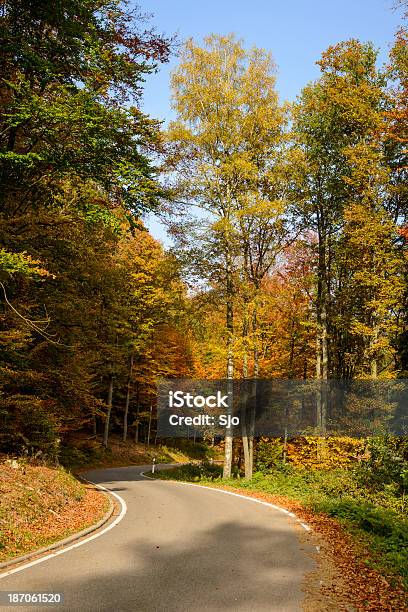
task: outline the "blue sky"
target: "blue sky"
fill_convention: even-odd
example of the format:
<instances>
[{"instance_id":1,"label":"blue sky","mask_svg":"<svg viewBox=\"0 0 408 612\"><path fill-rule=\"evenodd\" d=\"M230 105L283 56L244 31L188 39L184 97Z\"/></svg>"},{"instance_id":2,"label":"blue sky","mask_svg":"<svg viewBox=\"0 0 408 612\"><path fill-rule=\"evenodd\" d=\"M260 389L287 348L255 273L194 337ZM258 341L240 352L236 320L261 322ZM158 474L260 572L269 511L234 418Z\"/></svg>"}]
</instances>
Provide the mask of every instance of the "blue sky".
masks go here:
<instances>
[{"instance_id":1,"label":"blue sky","mask_svg":"<svg viewBox=\"0 0 408 612\"><path fill-rule=\"evenodd\" d=\"M177 33L180 41L192 37L197 40L210 33L224 34L233 32L249 46L255 45L271 51L277 65L277 87L282 99L293 100L305 84L318 77L319 70L315 63L329 45L351 38L357 38L363 41L372 41L380 50L380 61L385 61L396 30L401 22L401 11L392 10L393 0L200 0L139 0L138 4L144 12L153 13L152 23L160 33L171 35ZM169 76L171 70L177 63L177 58L173 58L169 64L163 66L158 73L148 77L145 89L143 109L153 117L166 121L172 116L170 101ZM148 225L154 236L168 244L163 228L154 219L150 219Z\"/></svg>"}]
</instances>

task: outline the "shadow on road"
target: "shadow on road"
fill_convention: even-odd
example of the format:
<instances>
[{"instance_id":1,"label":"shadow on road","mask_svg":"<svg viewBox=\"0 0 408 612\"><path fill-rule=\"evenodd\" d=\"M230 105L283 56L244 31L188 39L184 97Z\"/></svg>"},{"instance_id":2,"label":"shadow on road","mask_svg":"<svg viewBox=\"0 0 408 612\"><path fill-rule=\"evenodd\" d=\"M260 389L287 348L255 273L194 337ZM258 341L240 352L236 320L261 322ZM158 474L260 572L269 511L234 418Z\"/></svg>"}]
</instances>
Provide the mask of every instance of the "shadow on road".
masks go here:
<instances>
[{"instance_id":1,"label":"shadow on road","mask_svg":"<svg viewBox=\"0 0 408 612\"><path fill-rule=\"evenodd\" d=\"M203 532L187 544L165 543L152 532L142 539L134 540L119 552L127 565L119 570L110 566L110 553L106 558L103 572L98 563L98 574L74 582L64 581L67 609L98 610L131 610L141 612L224 610L270 610L300 610L299 603L301 597L300 586L305 569L305 555L295 555L287 546L287 534L237 523L225 523L210 532ZM311 560L307 572L314 568Z\"/></svg>"}]
</instances>

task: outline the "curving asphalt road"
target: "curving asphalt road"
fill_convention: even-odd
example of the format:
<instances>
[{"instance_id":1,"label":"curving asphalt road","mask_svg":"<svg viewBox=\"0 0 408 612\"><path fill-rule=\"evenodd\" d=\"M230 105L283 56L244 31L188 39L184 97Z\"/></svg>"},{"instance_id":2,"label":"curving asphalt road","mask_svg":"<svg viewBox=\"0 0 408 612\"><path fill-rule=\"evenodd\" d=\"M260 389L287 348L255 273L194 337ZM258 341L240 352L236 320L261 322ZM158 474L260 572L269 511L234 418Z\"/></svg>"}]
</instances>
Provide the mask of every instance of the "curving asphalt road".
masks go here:
<instances>
[{"instance_id":1,"label":"curving asphalt road","mask_svg":"<svg viewBox=\"0 0 408 612\"><path fill-rule=\"evenodd\" d=\"M27 607L13 606L9 610L50 609L76 611L188 612L209 611L297 611L302 609L302 582L306 573L314 569L307 545L300 545L293 519L275 509L213 490L171 482L145 479L140 475L148 466L89 471L84 477L115 492L127 503L127 513L113 529L74 549L0 579L0 591L64 592L64 603L58 606Z\"/></svg>"}]
</instances>

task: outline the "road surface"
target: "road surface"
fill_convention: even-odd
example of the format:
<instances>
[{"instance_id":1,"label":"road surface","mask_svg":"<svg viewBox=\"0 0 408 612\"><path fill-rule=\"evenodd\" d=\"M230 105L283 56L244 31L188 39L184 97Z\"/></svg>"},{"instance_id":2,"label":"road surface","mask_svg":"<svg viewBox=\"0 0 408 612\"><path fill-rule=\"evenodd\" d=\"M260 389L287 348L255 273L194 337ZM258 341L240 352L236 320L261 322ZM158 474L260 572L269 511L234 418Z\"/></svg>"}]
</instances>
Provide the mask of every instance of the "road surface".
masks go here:
<instances>
[{"instance_id":1,"label":"road surface","mask_svg":"<svg viewBox=\"0 0 408 612\"><path fill-rule=\"evenodd\" d=\"M213 490L171 482L145 479L140 475L147 467L138 466L88 472L85 477L115 492L126 502L127 511L122 520L111 530L76 548L0 580L0 591L63 592L64 603L51 608L56 610L89 611L177 612L186 611L296 611L302 609L302 582L306 573L315 568L306 545L301 545L298 538L299 526L295 526L293 519L275 509ZM9 606L10 610L34 610L40 607ZM43 605L40 609L51 609Z\"/></svg>"}]
</instances>

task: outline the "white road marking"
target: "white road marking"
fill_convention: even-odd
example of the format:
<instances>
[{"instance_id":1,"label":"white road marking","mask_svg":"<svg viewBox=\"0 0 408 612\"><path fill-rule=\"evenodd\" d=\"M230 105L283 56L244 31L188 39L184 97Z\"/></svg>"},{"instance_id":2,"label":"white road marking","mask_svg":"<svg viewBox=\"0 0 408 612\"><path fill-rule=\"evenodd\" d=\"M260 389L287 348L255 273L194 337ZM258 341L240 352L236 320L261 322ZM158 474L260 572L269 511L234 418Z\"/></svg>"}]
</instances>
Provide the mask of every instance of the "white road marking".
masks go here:
<instances>
[{"instance_id":1,"label":"white road marking","mask_svg":"<svg viewBox=\"0 0 408 612\"><path fill-rule=\"evenodd\" d=\"M294 518L295 518L306 531L311 531L311 527L302 521L293 513L284 508L278 506L269 502L263 501L253 497L213 487L209 487L193 483L189 483L175 480L166 480L166 482L170 482L182 485L197 487L208 490L215 491L226 494L242 498L265 506L270 507ZM144 471L141 475L145 478L152 480L160 480L160 479L148 477Z\"/></svg>"},{"instance_id":2,"label":"white road marking","mask_svg":"<svg viewBox=\"0 0 408 612\"><path fill-rule=\"evenodd\" d=\"M11 575L60 555L85 544L103 535L120 523L126 514L127 510L127 505L123 498L116 493L101 485L93 483L85 479L82 479L93 485L97 488L107 492L115 497L119 502L121 506L121 510L120 513L113 522L99 532L89 536L78 542L27 563L25 563L18 567L0 574L0 580Z\"/></svg>"},{"instance_id":3,"label":"white road marking","mask_svg":"<svg viewBox=\"0 0 408 612\"><path fill-rule=\"evenodd\" d=\"M311 531L311 529L308 525L303 522L299 521L302 527L307 531Z\"/></svg>"},{"instance_id":4,"label":"white road marking","mask_svg":"<svg viewBox=\"0 0 408 612\"><path fill-rule=\"evenodd\" d=\"M103 535L112 529L121 522L127 512L127 506L125 500L116 493L103 486L84 479L88 483L92 484L97 488L107 492L115 497L119 502L121 506L121 511L114 521L104 529L95 534L89 536L76 543L41 557L33 561L23 564L16 568L0 574L0 580L6 577L24 570L79 547ZM241 494L221 489L203 486L193 483L189 483L178 481L170 481L173 483L181 485L197 487L237 497L272 508L292 517L295 518L306 531L312 531L309 526L298 519L295 514L274 504ZM144 473L140 473L142 477L152 480L158 480L148 476Z\"/></svg>"}]
</instances>

